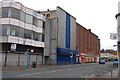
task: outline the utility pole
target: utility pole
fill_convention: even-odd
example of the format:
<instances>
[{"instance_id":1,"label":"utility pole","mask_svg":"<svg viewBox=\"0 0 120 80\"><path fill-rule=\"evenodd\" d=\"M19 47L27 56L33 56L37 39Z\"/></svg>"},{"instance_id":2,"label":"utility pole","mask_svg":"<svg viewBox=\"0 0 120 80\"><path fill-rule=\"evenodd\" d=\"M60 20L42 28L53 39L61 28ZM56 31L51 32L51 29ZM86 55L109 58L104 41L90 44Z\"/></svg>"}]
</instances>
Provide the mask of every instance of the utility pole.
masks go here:
<instances>
[{"instance_id":1,"label":"utility pole","mask_svg":"<svg viewBox=\"0 0 120 80\"><path fill-rule=\"evenodd\" d=\"M118 55L118 69L119 67L118 72L118 76L119 80L120 80L120 36L118 39L118 53L117 51ZM120 32L120 31L119 30L119 32Z\"/></svg>"},{"instance_id":2,"label":"utility pole","mask_svg":"<svg viewBox=\"0 0 120 80\"><path fill-rule=\"evenodd\" d=\"M117 20L117 30L118 40L117 44L118 48L117 46L118 58L118 76L119 80L120 80L120 2L118 2L118 14L115 16Z\"/></svg>"}]
</instances>

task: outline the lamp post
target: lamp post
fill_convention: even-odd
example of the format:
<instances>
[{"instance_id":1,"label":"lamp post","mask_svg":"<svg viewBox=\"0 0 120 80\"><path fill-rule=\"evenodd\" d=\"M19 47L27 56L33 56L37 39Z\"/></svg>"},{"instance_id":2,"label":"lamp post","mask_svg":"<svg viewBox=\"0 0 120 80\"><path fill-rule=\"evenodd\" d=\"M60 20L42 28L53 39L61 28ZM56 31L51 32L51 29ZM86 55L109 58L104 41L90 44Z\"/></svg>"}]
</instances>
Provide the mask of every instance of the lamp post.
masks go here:
<instances>
[{"instance_id":1,"label":"lamp post","mask_svg":"<svg viewBox=\"0 0 120 80\"><path fill-rule=\"evenodd\" d=\"M120 73L120 43L119 41L117 45L113 45L114 47L117 46L117 50L118 60L118 76L119 80L120 80L120 75L119 77Z\"/></svg>"},{"instance_id":2,"label":"lamp post","mask_svg":"<svg viewBox=\"0 0 120 80\"><path fill-rule=\"evenodd\" d=\"M29 51L31 50L27 49L24 53L24 58L25 56L24 61L24 65L28 70L29 62ZM26 41L26 37L23 41L23 45L25 46Z\"/></svg>"},{"instance_id":3,"label":"lamp post","mask_svg":"<svg viewBox=\"0 0 120 80\"><path fill-rule=\"evenodd\" d=\"M24 54L25 56L25 66L28 70L29 62L29 49L27 49Z\"/></svg>"},{"instance_id":4,"label":"lamp post","mask_svg":"<svg viewBox=\"0 0 120 80\"><path fill-rule=\"evenodd\" d=\"M120 80L120 2L118 2L118 14L115 16L117 20L117 31L118 39L117 46L118 58L118 76L119 80Z\"/></svg>"}]
</instances>

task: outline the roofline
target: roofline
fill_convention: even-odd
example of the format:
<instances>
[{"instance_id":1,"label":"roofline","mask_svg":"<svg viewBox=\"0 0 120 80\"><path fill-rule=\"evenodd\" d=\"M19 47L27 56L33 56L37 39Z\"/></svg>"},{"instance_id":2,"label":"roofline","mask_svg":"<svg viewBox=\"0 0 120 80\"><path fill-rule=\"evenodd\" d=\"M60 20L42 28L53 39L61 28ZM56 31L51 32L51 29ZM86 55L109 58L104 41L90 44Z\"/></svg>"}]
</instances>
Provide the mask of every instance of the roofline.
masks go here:
<instances>
[{"instance_id":1,"label":"roofline","mask_svg":"<svg viewBox=\"0 0 120 80\"><path fill-rule=\"evenodd\" d=\"M68 14L75 19L77 19L69 13L60 7L58 5L57 8L59 8Z\"/></svg>"}]
</instances>

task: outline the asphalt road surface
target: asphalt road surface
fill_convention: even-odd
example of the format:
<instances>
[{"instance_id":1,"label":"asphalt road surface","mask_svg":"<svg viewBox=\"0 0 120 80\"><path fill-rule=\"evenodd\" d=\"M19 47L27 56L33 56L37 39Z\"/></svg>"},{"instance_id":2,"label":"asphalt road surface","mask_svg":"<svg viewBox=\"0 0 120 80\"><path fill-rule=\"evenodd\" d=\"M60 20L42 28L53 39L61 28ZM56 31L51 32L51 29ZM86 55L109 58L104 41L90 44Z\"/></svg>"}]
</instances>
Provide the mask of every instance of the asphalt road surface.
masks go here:
<instances>
[{"instance_id":1,"label":"asphalt road surface","mask_svg":"<svg viewBox=\"0 0 120 80\"><path fill-rule=\"evenodd\" d=\"M86 78L94 76L98 76L115 68L117 68L112 65L112 62L109 62L105 64L91 63L80 64L70 65L64 65L56 66L41 68L36 68L21 70L3 70L2 73L2 77L5 78Z\"/></svg>"}]
</instances>

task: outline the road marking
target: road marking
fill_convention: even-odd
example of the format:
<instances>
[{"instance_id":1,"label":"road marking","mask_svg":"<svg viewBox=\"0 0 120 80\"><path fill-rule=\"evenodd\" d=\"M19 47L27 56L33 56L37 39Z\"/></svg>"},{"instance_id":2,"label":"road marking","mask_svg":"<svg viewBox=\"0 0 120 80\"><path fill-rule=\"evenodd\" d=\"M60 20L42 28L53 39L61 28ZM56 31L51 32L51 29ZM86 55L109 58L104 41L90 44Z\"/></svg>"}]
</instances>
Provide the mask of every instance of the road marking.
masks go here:
<instances>
[{"instance_id":1,"label":"road marking","mask_svg":"<svg viewBox=\"0 0 120 80\"><path fill-rule=\"evenodd\" d=\"M60 70L57 71L66 71L62 69Z\"/></svg>"},{"instance_id":2,"label":"road marking","mask_svg":"<svg viewBox=\"0 0 120 80\"><path fill-rule=\"evenodd\" d=\"M53 70L53 71L50 72L52 73L57 72L57 70Z\"/></svg>"},{"instance_id":3,"label":"road marking","mask_svg":"<svg viewBox=\"0 0 120 80\"><path fill-rule=\"evenodd\" d=\"M68 71L72 69L67 69Z\"/></svg>"},{"instance_id":4,"label":"road marking","mask_svg":"<svg viewBox=\"0 0 120 80\"><path fill-rule=\"evenodd\" d=\"M23 76L27 76L34 75L42 73L40 72L38 73L34 73L26 74L18 75L22 77Z\"/></svg>"},{"instance_id":5,"label":"road marking","mask_svg":"<svg viewBox=\"0 0 120 80\"><path fill-rule=\"evenodd\" d=\"M89 76L87 75L84 77L87 78Z\"/></svg>"},{"instance_id":6,"label":"road marking","mask_svg":"<svg viewBox=\"0 0 120 80\"><path fill-rule=\"evenodd\" d=\"M96 76L94 74L89 77L92 78Z\"/></svg>"},{"instance_id":7,"label":"road marking","mask_svg":"<svg viewBox=\"0 0 120 80\"><path fill-rule=\"evenodd\" d=\"M44 72L47 73L52 73L54 72L48 71Z\"/></svg>"},{"instance_id":8,"label":"road marking","mask_svg":"<svg viewBox=\"0 0 120 80\"><path fill-rule=\"evenodd\" d=\"M23 76L27 76L39 74L46 73L53 73L58 71L59 70L55 70L51 71L42 72L34 73L26 74L18 75L22 77Z\"/></svg>"}]
</instances>

